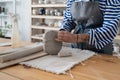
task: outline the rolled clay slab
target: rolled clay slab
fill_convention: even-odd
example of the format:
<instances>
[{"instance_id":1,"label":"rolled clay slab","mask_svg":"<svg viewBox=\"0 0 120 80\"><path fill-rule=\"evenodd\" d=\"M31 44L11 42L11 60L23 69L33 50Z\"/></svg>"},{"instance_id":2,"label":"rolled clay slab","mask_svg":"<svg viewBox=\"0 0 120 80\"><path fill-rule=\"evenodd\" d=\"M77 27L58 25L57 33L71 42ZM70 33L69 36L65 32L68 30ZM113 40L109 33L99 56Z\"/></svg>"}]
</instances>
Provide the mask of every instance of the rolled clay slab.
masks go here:
<instances>
[{"instance_id":1,"label":"rolled clay slab","mask_svg":"<svg viewBox=\"0 0 120 80\"><path fill-rule=\"evenodd\" d=\"M57 55L60 50L61 50L62 46L62 42L59 42L55 40L57 37L58 32L56 31L52 31L54 30L50 31L47 31L44 36L43 43L44 41L43 47L44 51L49 54L52 55Z\"/></svg>"},{"instance_id":2,"label":"rolled clay slab","mask_svg":"<svg viewBox=\"0 0 120 80\"><path fill-rule=\"evenodd\" d=\"M3 55L9 54L17 51L21 51L22 50L31 48L37 45L36 43L31 45L19 47L17 48L13 48L6 50L0 51L0 56Z\"/></svg>"},{"instance_id":3,"label":"rolled clay slab","mask_svg":"<svg viewBox=\"0 0 120 80\"><path fill-rule=\"evenodd\" d=\"M0 69L11 66L12 65L17 64L21 62L34 59L39 58L43 56L46 56L47 54L48 53L44 53L42 50L41 52L37 52L37 53L26 56L18 59L9 61L2 63L0 63Z\"/></svg>"},{"instance_id":4,"label":"rolled clay slab","mask_svg":"<svg viewBox=\"0 0 120 80\"><path fill-rule=\"evenodd\" d=\"M13 60L21 58L29 55L34 54L37 52L39 52L43 50L43 45L39 44L41 45L33 45L27 48L24 48L23 50L23 48L20 50L14 52L9 54L3 55L0 56L0 63L3 63L4 62Z\"/></svg>"}]
</instances>

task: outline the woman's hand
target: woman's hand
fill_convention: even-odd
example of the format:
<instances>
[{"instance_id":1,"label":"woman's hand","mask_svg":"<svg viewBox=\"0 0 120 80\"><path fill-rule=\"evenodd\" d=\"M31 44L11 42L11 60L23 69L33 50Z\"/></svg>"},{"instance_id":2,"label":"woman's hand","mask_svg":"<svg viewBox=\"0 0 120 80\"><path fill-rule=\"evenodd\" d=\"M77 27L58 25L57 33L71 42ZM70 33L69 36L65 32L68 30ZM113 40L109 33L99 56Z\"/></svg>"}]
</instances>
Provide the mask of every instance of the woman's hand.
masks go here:
<instances>
[{"instance_id":1,"label":"woman's hand","mask_svg":"<svg viewBox=\"0 0 120 80\"><path fill-rule=\"evenodd\" d=\"M88 42L89 40L89 35L87 34L71 34L70 32L66 31L59 31L58 34L58 38L55 40L62 42L72 43L79 42Z\"/></svg>"},{"instance_id":2,"label":"woman's hand","mask_svg":"<svg viewBox=\"0 0 120 80\"><path fill-rule=\"evenodd\" d=\"M58 38L55 40L62 42L72 43L77 42L77 35L75 34L71 34L70 32L66 31L59 31L58 34Z\"/></svg>"}]
</instances>

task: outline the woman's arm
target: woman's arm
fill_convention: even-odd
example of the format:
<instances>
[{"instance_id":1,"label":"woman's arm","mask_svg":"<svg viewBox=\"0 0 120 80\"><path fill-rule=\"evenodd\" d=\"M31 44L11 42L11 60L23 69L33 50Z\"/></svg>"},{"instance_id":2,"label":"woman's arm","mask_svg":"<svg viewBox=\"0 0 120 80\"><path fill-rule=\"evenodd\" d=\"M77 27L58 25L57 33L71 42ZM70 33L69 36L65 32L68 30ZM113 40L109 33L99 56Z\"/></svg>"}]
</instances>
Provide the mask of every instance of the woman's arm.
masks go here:
<instances>
[{"instance_id":1,"label":"woman's arm","mask_svg":"<svg viewBox=\"0 0 120 80\"><path fill-rule=\"evenodd\" d=\"M70 12L70 8L71 4L74 0L67 0L67 6L66 11L64 15L64 19L62 23L61 29L65 30L70 32L75 28L76 24L72 19L72 16Z\"/></svg>"},{"instance_id":2,"label":"woman's arm","mask_svg":"<svg viewBox=\"0 0 120 80\"><path fill-rule=\"evenodd\" d=\"M120 19L120 1L118 0L113 0L115 1L110 0L112 1L110 2L105 0L102 2L101 0L100 5L101 3L100 7L101 9L104 13L104 19L103 26L100 28L92 29L91 28L87 34L72 34L68 32L61 32L57 33L61 35L58 35L59 37L58 41L71 42L69 43L80 42L84 42L88 41L90 45L94 45L97 49L101 49L102 48L106 45L112 42L114 38L117 34L118 28L118 23ZM63 27L68 31L72 30L67 28L68 27L70 26L67 26L67 27ZM69 16L68 20L70 18Z\"/></svg>"},{"instance_id":3,"label":"woman's arm","mask_svg":"<svg viewBox=\"0 0 120 80\"><path fill-rule=\"evenodd\" d=\"M66 31L59 31L58 34L58 38L55 40L63 42L72 43L84 42L88 42L89 40L89 35L87 34L71 34L70 32Z\"/></svg>"},{"instance_id":4,"label":"woman's arm","mask_svg":"<svg viewBox=\"0 0 120 80\"><path fill-rule=\"evenodd\" d=\"M118 28L118 24L120 17L120 0L110 0L112 1L106 0L105 8L104 6L103 8L104 14L104 18L103 27L95 29L90 29L89 34L89 38L90 36L89 40L89 44L94 45L97 49L101 49L102 48L106 45L113 41L114 38L117 34ZM104 2L103 3L101 2L102 5L100 6L102 6Z\"/></svg>"}]
</instances>

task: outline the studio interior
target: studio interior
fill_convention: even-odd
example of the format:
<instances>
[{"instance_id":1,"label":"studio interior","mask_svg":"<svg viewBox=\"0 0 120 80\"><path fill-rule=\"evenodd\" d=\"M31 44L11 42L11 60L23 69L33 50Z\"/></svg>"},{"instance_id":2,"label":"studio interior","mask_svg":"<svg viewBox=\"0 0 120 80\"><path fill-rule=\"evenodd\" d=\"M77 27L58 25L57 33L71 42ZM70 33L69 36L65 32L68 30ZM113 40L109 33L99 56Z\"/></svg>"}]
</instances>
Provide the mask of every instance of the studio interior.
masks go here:
<instances>
[{"instance_id":1,"label":"studio interior","mask_svg":"<svg viewBox=\"0 0 120 80\"><path fill-rule=\"evenodd\" d=\"M0 80L120 80L120 0L0 0Z\"/></svg>"}]
</instances>

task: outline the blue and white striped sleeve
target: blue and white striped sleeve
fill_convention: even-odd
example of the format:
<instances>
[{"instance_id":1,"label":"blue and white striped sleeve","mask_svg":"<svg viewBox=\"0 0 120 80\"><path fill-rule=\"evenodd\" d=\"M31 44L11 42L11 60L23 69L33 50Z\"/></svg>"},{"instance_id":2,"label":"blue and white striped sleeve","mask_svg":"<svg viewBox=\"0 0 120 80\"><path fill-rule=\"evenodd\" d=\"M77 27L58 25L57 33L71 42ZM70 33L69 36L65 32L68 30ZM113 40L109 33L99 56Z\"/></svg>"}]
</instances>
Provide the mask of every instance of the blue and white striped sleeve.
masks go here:
<instances>
[{"instance_id":1,"label":"blue and white striped sleeve","mask_svg":"<svg viewBox=\"0 0 120 80\"><path fill-rule=\"evenodd\" d=\"M66 11L64 17L64 19L62 23L61 29L67 30L67 31L71 32L71 30L73 30L75 28L76 24L72 19L72 16L70 12L70 8L71 4L74 0L67 0L67 6Z\"/></svg>"},{"instance_id":2,"label":"blue and white striped sleeve","mask_svg":"<svg viewBox=\"0 0 120 80\"><path fill-rule=\"evenodd\" d=\"M100 8L102 8L101 11L103 8L104 14L104 18L103 27L94 29L90 29L89 34L90 35L89 44L94 45L97 49L101 49L102 48L106 45L113 41L114 38L117 34L118 29L118 25L120 18L120 0L102 0L100 3L100 5L101 3ZM105 1L106 1L105 7L104 5Z\"/></svg>"}]
</instances>

